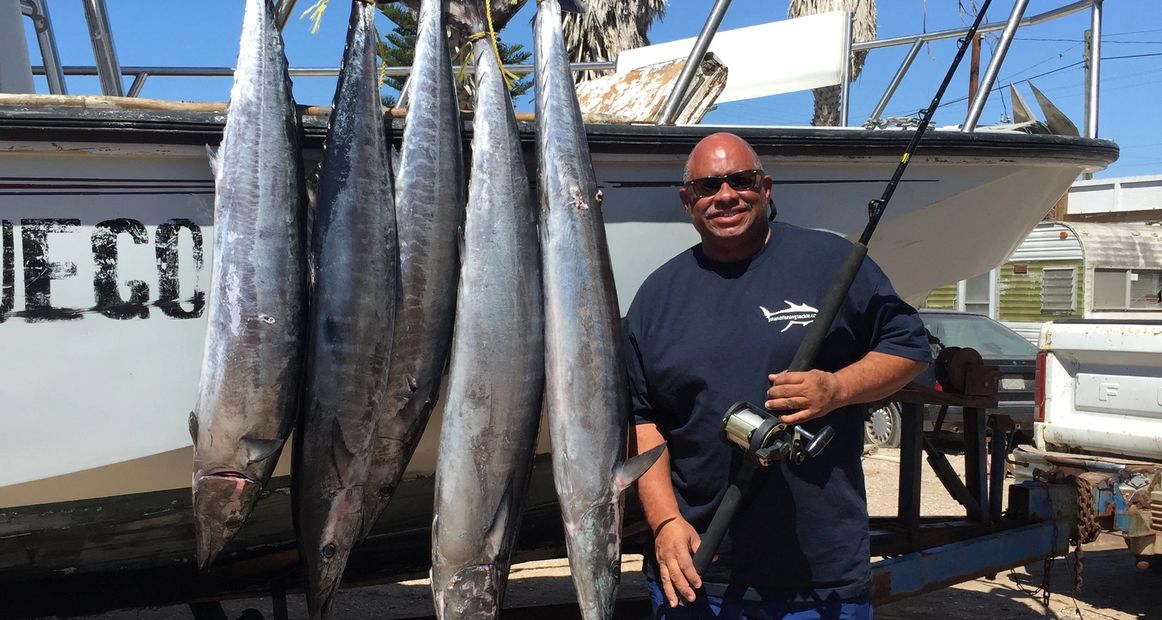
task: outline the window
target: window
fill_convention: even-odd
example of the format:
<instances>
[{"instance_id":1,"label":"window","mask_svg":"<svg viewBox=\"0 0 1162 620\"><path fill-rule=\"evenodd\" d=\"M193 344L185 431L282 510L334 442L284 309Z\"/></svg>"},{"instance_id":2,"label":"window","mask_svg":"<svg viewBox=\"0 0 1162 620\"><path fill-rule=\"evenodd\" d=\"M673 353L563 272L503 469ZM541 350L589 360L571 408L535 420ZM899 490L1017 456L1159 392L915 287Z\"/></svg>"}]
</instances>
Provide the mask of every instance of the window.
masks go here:
<instances>
[{"instance_id":1,"label":"window","mask_svg":"<svg viewBox=\"0 0 1162 620\"><path fill-rule=\"evenodd\" d=\"M1076 268L1047 268L1043 270L1041 304L1041 311L1071 311L1075 309L1076 289Z\"/></svg>"},{"instance_id":2,"label":"window","mask_svg":"<svg viewBox=\"0 0 1162 620\"><path fill-rule=\"evenodd\" d=\"M1162 271L1154 270L1124 270L1096 269L1094 276L1094 310L1162 310Z\"/></svg>"},{"instance_id":3,"label":"window","mask_svg":"<svg viewBox=\"0 0 1162 620\"><path fill-rule=\"evenodd\" d=\"M963 311L989 316L990 312L991 272L987 272L964 281L964 300Z\"/></svg>"}]
</instances>

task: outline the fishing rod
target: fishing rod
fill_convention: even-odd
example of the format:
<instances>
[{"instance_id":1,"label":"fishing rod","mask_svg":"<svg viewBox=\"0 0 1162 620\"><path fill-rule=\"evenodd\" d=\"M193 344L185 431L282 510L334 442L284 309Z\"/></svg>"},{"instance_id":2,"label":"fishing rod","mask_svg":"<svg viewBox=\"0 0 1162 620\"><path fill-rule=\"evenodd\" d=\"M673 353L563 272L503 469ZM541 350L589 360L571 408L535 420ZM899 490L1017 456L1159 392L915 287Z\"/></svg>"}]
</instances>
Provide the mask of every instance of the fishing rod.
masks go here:
<instances>
[{"instance_id":1,"label":"fishing rod","mask_svg":"<svg viewBox=\"0 0 1162 620\"><path fill-rule=\"evenodd\" d=\"M727 490L712 519L693 560L696 571L701 575L707 570L747 493L757 470L787 458L797 464L820 453L834 437L834 430L826 425L813 435L801 427L782 423L777 414L745 401L740 401L729 408L723 418L722 439L742 450L747 456ZM845 299L868 251L868 244L907 167L970 43L974 37L992 0L985 0L965 38L959 39L957 53L930 105L922 111L922 119L880 198L871 200L868 206L869 220L857 243L853 245L841 266L787 371L810 371L824 339Z\"/></svg>"}]
</instances>

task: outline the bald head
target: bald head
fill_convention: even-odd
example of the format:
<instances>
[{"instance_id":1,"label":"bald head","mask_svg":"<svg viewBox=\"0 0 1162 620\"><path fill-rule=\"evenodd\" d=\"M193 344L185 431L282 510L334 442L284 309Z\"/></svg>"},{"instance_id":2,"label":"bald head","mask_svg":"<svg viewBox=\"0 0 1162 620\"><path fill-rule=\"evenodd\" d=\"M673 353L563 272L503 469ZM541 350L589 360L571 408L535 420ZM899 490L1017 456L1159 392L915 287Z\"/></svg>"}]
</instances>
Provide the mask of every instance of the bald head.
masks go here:
<instances>
[{"instance_id":1,"label":"bald head","mask_svg":"<svg viewBox=\"0 0 1162 620\"><path fill-rule=\"evenodd\" d=\"M720 132L704 137L692 150L687 160L684 170L684 181L690 181L695 176L695 171L716 160L735 159L741 157L753 162L752 168L761 170L762 166L755 151L745 140L734 134L726 132Z\"/></svg>"}]
</instances>

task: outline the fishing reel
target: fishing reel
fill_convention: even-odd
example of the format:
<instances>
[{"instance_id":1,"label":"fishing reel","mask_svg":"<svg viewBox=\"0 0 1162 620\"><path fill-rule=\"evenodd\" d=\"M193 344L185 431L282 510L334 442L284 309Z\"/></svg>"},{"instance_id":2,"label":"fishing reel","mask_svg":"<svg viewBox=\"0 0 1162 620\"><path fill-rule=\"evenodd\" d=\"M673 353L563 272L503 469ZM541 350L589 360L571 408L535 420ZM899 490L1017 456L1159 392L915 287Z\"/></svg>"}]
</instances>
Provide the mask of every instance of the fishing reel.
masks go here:
<instances>
[{"instance_id":1,"label":"fishing reel","mask_svg":"<svg viewBox=\"0 0 1162 620\"><path fill-rule=\"evenodd\" d=\"M763 408L745 401L740 401L731 406L723 417L722 426L722 440L741 449L757 466L766 467L777 461L788 459L796 465L816 456L830 443L834 436L834 430L828 425L813 434L804 429L801 425L789 426L780 421L778 416Z\"/></svg>"}]
</instances>

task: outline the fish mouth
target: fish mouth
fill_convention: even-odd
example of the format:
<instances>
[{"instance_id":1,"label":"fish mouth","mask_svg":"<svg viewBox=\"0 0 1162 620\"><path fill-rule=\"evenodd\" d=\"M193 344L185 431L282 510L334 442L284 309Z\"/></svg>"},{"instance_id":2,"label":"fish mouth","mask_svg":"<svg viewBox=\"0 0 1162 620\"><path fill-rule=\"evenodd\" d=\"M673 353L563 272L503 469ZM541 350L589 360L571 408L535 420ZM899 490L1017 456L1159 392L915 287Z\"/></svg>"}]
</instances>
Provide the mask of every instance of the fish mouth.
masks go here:
<instances>
[{"instance_id":1,"label":"fish mouth","mask_svg":"<svg viewBox=\"0 0 1162 620\"><path fill-rule=\"evenodd\" d=\"M313 619L330 617L330 611L338 588L341 570L337 571L332 570L330 575L320 579L322 586L317 590L309 588L307 593L308 611L308 617Z\"/></svg>"},{"instance_id":2,"label":"fish mouth","mask_svg":"<svg viewBox=\"0 0 1162 620\"><path fill-rule=\"evenodd\" d=\"M215 477L227 479L241 479L253 483L257 483L254 479L247 475L234 469L222 468L209 470L202 474L202 478L209 477Z\"/></svg>"},{"instance_id":3,"label":"fish mouth","mask_svg":"<svg viewBox=\"0 0 1162 620\"><path fill-rule=\"evenodd\" d=\"M496 618L499 610L499 596L502 578L496 565L492 564L465 566L456 571L441 589L433 592L437 605L437 612L442 617L483 618L489 617ZM433 589L438 586L433 580Z\"/></svg>"},{"instance_id":4,"label":"fish mouth","mask_svg":"<svg viewBox=\"0 0 1162 620\"><path fill-rule=\"evenodd\" d=\"M196 477L193 486L193 500L197 561L200 569L206 569L243 526L261 491L261 485L243 473L228 469L214 469Z\"/></svg>"}]
</instances>

